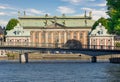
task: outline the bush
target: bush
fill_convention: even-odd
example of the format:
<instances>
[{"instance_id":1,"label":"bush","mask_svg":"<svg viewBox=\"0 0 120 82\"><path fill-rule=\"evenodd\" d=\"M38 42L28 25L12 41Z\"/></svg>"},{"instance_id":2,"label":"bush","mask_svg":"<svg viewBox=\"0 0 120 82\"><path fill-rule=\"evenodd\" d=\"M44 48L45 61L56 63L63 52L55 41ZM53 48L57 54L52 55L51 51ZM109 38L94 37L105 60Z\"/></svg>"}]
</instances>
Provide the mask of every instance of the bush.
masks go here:
<instances>
[{"instance_id":1,"label":"bush","mask_svg":"<svg viewBox=\"0 0 120 82\"><path fill-rule=\"evenodd\" d=\"M6 53L7 57L13 57L13 59L15 55L13 54L8 53L7 55Z\"/></svg>"},{"instance_id":2,"label":"bush","mask_svg":"<svg viewBox=\"0 0 120 82\"><path fill-rule=\"evenodd\" d=\"M118 47L120 47L120 42L116 42L115 46Z\"/></svg>"}]
</instances>

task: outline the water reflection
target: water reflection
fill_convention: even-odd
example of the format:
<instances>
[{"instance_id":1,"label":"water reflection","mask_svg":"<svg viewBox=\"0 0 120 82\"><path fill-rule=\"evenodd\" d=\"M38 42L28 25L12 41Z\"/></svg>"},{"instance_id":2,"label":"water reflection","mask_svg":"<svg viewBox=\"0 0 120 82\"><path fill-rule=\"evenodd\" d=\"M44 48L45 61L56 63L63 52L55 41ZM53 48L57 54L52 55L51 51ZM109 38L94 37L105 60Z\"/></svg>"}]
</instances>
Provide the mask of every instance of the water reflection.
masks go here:
<instances>
[{"instance_id":1,"label":"water reflection","mask_svg":"<svg viewBox=\"0 0 120 82\"><path fill-rule=\"evenodd\" d=\"M120 64L110 64L112 65L108 66L106 70L107 70L107 73L109 77L108 81L109 80L108 82L120 82Z\"/></svg>"}]
</instances>

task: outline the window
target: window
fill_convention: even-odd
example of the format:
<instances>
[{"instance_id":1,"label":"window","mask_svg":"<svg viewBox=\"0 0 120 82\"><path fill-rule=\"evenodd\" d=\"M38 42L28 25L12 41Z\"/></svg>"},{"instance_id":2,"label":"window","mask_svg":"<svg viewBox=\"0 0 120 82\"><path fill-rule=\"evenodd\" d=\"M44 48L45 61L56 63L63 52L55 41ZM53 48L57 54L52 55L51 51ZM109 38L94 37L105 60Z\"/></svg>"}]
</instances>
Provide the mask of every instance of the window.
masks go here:
<instances>
[{"instance_id":1,"label":"window","mask_svg":"<svg viewBox=\"0 0 120 82\"><path fill-rule=\"evenodd\" d=\"M74 32L73 34L73 38L76 39L77 37L77 32Z\"/></svg>"},{"instance_id":2,"label":"window","mask_svg":"<svg viewBox=\"0 0 120 82\"><path fill-rule=\"evenodd\" d=\"M59 42L59 32L54 32L54 42L57 43Z\"/></svg>"},{"instance_id":3,"label":"window","mask_svg":"<svg viewBox=\"0 0 120 82\"><path fill-rule=\"evenodd\" d=\"M33 31L30 32L31 40L33 39Z\"/></svg>"},{"instance_id":4,"label":"window","mask_svg":"<svg viewBox=\"0 0 120 82\"><path fill-rule=\"evenodd\" d=\"M64 32L61 32L61 43L64 43Z\"/></svg>"},{"instance_id":5,"label":"window","mask_svg":"<svg viewBox=\"0 0 120 82\"><path fill-rule=\"evenodd\" d=\"M111 49L111 40L109 39L107 43L108 50L109 49Z\"/></svg>"},{"instance_id":6,"label":"window","mask_svg":"<svg viewBox=\"0 0 120 82\"><path fill-rule=\"evenodd\" d=\"M84 38L83 37L83 33L80 33L80 39Z\"/></svg>"},{"instance_id":7,"label":"window","mask_svg":"<svg viewBox=\"0 0 120 82\"><path fill-rule=\"evenodd\" d=\"M45 36L46 32L44 30L41 34L41 39L44 46L45 40Z\"/></svg>"},{"instance_id":8,"label":"window","mask_svg":"<svg viewBox=\"0 0 120 82\"><path fill-rule=\"evenodd\" d=\"M104 39L102 40L100 40L100 44L103 45L104 45Z\"/></svg>"},{"instance_id":9,"label":"window","mask_svg":"<svg viewBox=\"0 0 120 82\"><path fill-rule=\"evenodd\" d=\"M35 36L37 40L39 37L39 32L36 32Z\"/></svg>"},{"instance_id":10,"label":"window","mask_svg":"<svg viewBox=\"0 0 120 82\"><path fill-rule=\"evenodd\" d=\"M69 31L67 34L67 39L69 40L70 39L70 35L71 35Z\"/></svg>"},{"instance_id":11,"label":"window","mask_svg":"<svg viewBox=\"0 0 120 82\"><path fill-rule=\"evenodd\" d=\"M92 43L94 44L92 45L96 45L96 40L94 39Z\"/></svg>"},{"instance_id":12,"label":"window","mask_svg":"<svg viewBox=\"0 0 120 82\"><path fill-rule=\"evenodd\" d=\"M51 34L52 33L48 32L48 39L51 39Z\"/></svg>"},{"instance_id":13,"label":"window","mask_svg":"<svg viewBox=\"0 0 120 82\"><path fill-rule=\"evenodd\" d=\"M100 31L96 32L100 35Z\"/></svg>"},{"instance_id":14,"label":"window","mask_svg":"<svg viewBox=\"0 0 120 82\"><path fill-rule=\"evenodd\" d=\"M45 32L43 30L42 35L42 39L45 39Z\"/></svg>"},{"instance_id":15,"label":"window","mask_svg":"<svg viewBox=\"0 0 120 82\"><path fill-rule=\"evenodd\" d=\"M109 39L107 44L110 45L111 45L111 40Z\"/></svg>"},{"instance_id":16,"label":"window","mask_svg":"<svg viewBox=\"0 0 120 82\"><path fill-rule=\"evenodd\" d=\"M61 33L61 38L64 38L64 32Z\"/></svg>"},{"instance_id":17,"label":"window","mask_svg":"<svg viewBox=\"0 0 120 82\"><path fill-rule=\"evenodd\" d=\"M96 32L100 35L104 34L103 33L103 30L101 28L100 31Z\"/></svg>"}]
</instances>

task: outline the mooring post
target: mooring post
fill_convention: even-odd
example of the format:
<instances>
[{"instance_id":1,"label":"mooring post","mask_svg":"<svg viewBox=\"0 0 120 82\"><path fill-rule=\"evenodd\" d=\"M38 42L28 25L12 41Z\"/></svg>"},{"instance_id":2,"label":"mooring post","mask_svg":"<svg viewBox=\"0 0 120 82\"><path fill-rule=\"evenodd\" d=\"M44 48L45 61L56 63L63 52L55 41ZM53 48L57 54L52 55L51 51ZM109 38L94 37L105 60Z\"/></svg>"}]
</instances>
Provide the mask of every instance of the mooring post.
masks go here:
<instances>
[{"instance_id":1,"label":"mooring post","mask_svg":"<svg viewBox=\"0 0 120 82\"><path fill-rule=\"evenodd\" d=\"M91 62L94 63L98 62L97 61L97 60L96 56L92 56L91 58Z\"/></svg>"},{"instance_id":2,"label":"mooring post","mask_svg":"<svg viewBox=\"0 0 120 82\"><path fill-rule=\"evenodd\" d=\"M22 63L28 63L28 53L20 53L19 56L19 62Z\"/></svg>"},{"instance_id":3,"label":"mooring post","mask_svg":"<svg viewBox=\"0 0 120 82\"><path fill-rule=\"evenodd\" d=\"M28 53L24 53L25 55L26 63L28 63Z\"/></svg>"}]
</instances>

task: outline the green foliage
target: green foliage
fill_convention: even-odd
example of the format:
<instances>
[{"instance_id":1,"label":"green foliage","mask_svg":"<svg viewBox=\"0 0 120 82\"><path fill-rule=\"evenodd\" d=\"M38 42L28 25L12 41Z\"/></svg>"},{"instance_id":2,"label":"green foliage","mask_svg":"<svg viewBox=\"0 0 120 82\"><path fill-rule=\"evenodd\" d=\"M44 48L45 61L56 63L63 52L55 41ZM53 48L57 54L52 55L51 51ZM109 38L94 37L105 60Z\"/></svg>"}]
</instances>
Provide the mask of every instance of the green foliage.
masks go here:
<instances>
[{"instance_id":1,"label":"green foliage","mask_svg":"<svg viewBox=\"0 0 120 82\"><path fill-rule=\"evenodd\" d=\"M104 27L108 29L108 20L102 17L96 21L93 26L92 30L96 28L96 26L100 23L104 26L106 26Z\"/></svg>"},{"instance_id":2,"label":"green foliage","mask_svg":"<svg viewBox=\"0 0 120 82\"><path fill-rule=\"evenodd\" d=\"M116 25L114 29L116 34L119 35L120 35L120 24L119 24L117 25Z\"/></svg>"},{"instance_id":3,"label":"green foliage","mask_svg":"<svg viewBox=\"0 0 120 82\"><path fill-rule=\"evenodd\" d=\"M6 54L8 58L9 60L10 58L10 60L15 58L15 54L11 53L13 54L8 53Z\"/></svg>"},{"instance_id":4,"label":"green foliage","mask_svg":"<svg viewBox=\"0 0 120 82\"><path fill-rule=\"evenodd\" d=\"M109 29L108 28L109 33L114 34L120 35L120 6L119 8L120 4L120 0L105 0L107 1L108 11L107 12L110 18L109 17L109 21L108 25Z\"/></svg>"},{"instance_id":5,"label":"green foliage","mask_svg":"<svg viewBox=\"0 0 120 82\"><path fill-rule=\"evenodd\" d=\"M120 42L117 42L115 43L116 47L120 47Z\"/></svg>"},{"instance_id":6,"label":"green foliage","mask_svg":"<svg viewBox=\"0 0 120 82\"><path fill-rule=\"evenodd\" d=\"M80 41L73 39L71 39L67 41L64 46L66 48L74 49L78 49L82 48L82 45Z\"/></svg>"},{"instance_id":7,"label":"green foliage","mask_svg":"<svg viewBox=\"0 0 120 82\"><path fill-rule=\"evenodd\" d=\"M6 55L9 57L14 57L16 55L8 53Z\"/></svg>"},{"instance_id":8,"label":"green foliage","mask_svg":"<svg viewBox=\"0 0 120 82\"><path fill-rule=\"evenodd\" d=\"M107 28L109 33L112 34L114 34L114 25L111 23L113 23L111 19L109 17L108 22L108 28Z\"/></svg>"},{"instance_id":9,"label":"green foliage","mask_svg":"<svg viewBox=\"0 0 120 82\"><path fill-rule=\"evenodd\" d=\"M18 23L20 22L18 20L13 18L14 19L10 19L6 27L6 30L10 30L14 28L17 24Z\"/></svg>"}]
</instances>

